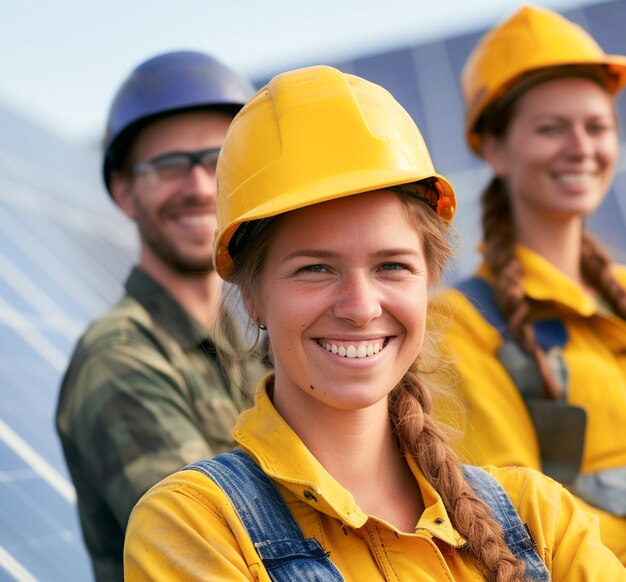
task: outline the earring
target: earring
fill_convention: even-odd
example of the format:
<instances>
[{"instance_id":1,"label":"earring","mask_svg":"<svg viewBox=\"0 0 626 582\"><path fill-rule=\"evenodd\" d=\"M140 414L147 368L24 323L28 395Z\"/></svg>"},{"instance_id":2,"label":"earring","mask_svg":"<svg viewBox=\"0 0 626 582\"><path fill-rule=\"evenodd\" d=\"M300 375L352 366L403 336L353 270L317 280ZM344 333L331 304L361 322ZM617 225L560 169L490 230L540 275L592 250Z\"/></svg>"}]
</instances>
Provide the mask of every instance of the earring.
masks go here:
<instances>
[{"instance_id":1,"label":"earring","mask_svg":"<svg viewBox=\"0 0 626 582\"><path fill-rule=\"evenodd\" d=\"M257 318L255 322L260 331L266 331L267 329L267 327L263 324L261 323L260 318Z\"/></svg>"}]
</instances>

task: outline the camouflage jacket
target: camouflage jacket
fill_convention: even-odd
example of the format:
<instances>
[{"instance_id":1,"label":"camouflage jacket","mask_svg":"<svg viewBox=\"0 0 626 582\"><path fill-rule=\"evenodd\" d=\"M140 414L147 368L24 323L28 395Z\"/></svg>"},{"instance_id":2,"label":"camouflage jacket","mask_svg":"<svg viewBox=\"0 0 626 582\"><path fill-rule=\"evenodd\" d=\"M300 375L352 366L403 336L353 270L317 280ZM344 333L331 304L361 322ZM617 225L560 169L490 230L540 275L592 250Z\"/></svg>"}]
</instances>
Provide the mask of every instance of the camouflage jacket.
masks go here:
<instances>
[{"instance_id":1,"label":"camouflage jacket","mask_svg":"<svg viewBox=\"0 0 626 582\"><path fill-rule=\"evenodd\" d=\"M131 509L146 490L161 479L191 462L230 450L234 444L230 432L238 413L247 403L239 390L231 390L216 357L214 342L177 301L145 273L135 267L126 284L126 295L105 315L90 326L78 343L62 383L56 416L56 422L68 467L76 489L82 530L97 580L123 580L122 562L124 534Z\"/></svg>"}]
</instances>

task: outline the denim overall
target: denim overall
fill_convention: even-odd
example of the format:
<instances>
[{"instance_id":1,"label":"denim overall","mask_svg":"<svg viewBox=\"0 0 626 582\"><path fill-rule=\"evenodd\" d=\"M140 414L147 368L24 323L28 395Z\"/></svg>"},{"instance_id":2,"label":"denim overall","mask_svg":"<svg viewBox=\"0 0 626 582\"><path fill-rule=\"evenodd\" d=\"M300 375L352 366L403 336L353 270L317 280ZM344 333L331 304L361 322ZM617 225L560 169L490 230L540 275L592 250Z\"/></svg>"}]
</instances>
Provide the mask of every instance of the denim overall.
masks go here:
<instances>
[{"instance_id":1,"label":"denim overall","mask_svg":"<svg viewBox=\"0 0 626 582\"><path fill-rule=\"evenodd\" d=\"M184 470L196 470L211 478L231 500L272 580L276 582L341 582L345 580L316 539L305 537L273 483L250 457L242 451L238 450L187 466ZM514 555L526 563L525 577L529 580L550 581L549 573L535 550L535 544L505 492L495 479L478 467L464 466L463 471L466 480L489 507L504 531L506 542Z\"/></svg>"}]
</instances>

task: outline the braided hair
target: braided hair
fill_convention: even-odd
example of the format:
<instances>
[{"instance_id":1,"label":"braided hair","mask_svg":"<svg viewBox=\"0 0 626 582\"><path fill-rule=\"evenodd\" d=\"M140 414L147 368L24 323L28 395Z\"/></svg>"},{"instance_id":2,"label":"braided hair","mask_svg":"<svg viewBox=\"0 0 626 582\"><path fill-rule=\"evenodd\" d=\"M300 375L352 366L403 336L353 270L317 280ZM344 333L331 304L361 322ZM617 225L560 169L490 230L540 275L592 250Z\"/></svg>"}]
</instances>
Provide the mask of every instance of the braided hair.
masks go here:
<instances>
[{"instance_id":1,"label":"braided hair","mask_svg":"<svg viewBox=\"0 0 626 582\"><path fill-rule=\"evenodd\" d=\"M414 458L427 479L440 495L454 527L467 540L467 544L458 551L476 565L486 580L495 582L523 580L524 564L513 555L505 541L502 529L493 517L489 508L464 479L461 464L452 447L447 444L444 430L432 417L432 390L437 389L432 378L433 364L440 355L433 337L426 337L420 355L388 397L388 409L393 428L403 454ZM439 281L452 251L448 230L440 217L422 202L408 195L397 193L409 215L423 235L424 248L431 284ZM256 230L254 237L241 241L228 281L245 296L257 287L272 232L280 218L269 221Z\"/></svg>"},{"instance_id":2,"label":"braided hair","mask_svg":"<svg viewBox=\"0 0 626 582\"><path fill-rule=\"evenodd\" d=\"M481 195L484 253L485 261L493 277L494 300L507 320L508 331L536 361L543 383L544 395L555 400L560 397L559 385L547 363L546 354L537 341L530 319L532 301L526 294L523 287L524 269L514 250L516 240L512 205L506 181L500 177L494 176ZM619 316L626 319L626 290L613 275L609 255L595 238L583 230L580 265L583 278L611 307ZM521 94L545 80L568 76L588 78L605 88L606 78L602 70L595 67L574 67L570 66L528 75L513 92L515 96L503 98L503 103L496 107L484 121L482 131L499 139L503 138L515 113L516 104Z\"/></svg>"}]
</instances>

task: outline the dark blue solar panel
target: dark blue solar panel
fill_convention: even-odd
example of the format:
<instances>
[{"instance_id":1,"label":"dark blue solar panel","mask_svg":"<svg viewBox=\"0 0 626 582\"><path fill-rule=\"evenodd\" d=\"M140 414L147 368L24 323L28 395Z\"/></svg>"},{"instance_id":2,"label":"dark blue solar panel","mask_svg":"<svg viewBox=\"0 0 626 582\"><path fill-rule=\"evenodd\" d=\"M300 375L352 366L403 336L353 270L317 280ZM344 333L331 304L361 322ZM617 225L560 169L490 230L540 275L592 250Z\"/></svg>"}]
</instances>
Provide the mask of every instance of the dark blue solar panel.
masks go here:
<instances>
[{"instance_id":1,"label":"dark blue solar panel","mask_svg":"<svg viewBox=\"0 0 626 582\"><path fill-rule=\"evenodd\" d=\"M414 51L420 93L423 97L423 102L429 135L428 146L435 166L440 173L448 174L470 165L469 153L465 145L463 135L459 130L463 125L463 106L458 90L457 80L453 73L449 56L445 42L440 41L426 44Z\"/></svg>"},{"instance_id":2,"label":"dark blue solar panel","mask_svg":"<svg viewBox=\"0 0 626 582\"><path fill-rule=\"evenodd\" d=\"M354 73L382 86L389 90L410 114L421 129L426 128L424 112L418 90L415 66L411 49L403 49L379 55L374 55L353 59L353 65ZM423 137L428 140L427 135Z\"/></svg>"},{"instance_id":3,"label":"dark blue solar panel","mask_svg":"<svg viewBox=\"0 0 626 582\"><path fill-rule=\"evenodd\" d=\"M482 31L461 35L446 40L445 43L448 54L451 67L451 73L456 82L459 101L463 108L462 101L460 83L460 78L462 69L469 54L479 39L482 35ZM473 169L477 169L481 168L483 164L481 160L470 153L465 145L467 155L461 158L460 162L462 165L455 170ZM457 133L463 132L464 123L461 116L460 124L457 128Z\"/></svg>"},{"instance_id":4,"label":"dark blue solar panel","mask_svg":"<svg viewBox=\"0 0 626 582\"><path fill-rule=\"evenodd\" d=\"M626 41L624 35L624 16L625 4L624 0L617 0L617 1L605 3L587 7L584 11L585 17L585 28L598 40L604 51L610 54L619 54L623 55L626 51Z\"/></svg>"},{"instance_id":5,"label":"dark blue solar panel","mask_svg":"<svg viewBox=\"0 0 626 582\"><path fill-rule=\"evenodd\" d=\"M610 54L617 54L622 55L626 54L626 38L624 34L625 19L624 14L626 10L624 0L619 0L598 5L584 9L585 19L585 26L594 36L598 40L604 51ZM618 101L618 107L623 125L626 118L626 99L622 96Z\"/></svg>"}]
</instances>

